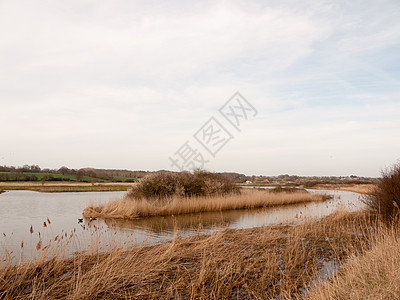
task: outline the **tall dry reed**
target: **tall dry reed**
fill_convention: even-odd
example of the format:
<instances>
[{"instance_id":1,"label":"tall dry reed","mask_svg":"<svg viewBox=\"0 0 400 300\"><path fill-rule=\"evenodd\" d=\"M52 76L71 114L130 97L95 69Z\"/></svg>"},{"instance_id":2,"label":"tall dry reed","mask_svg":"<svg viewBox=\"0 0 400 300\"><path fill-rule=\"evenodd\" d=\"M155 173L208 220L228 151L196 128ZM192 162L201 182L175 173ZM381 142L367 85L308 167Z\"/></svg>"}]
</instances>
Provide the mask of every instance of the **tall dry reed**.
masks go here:
<instances>
[{"instance_id":1,"label":"tall dry reed","mask_svg":"<svg viewBox=\"0 0 400 300\"><path fill-rule=\"evenodd\" d=\"M361 254L357 251L351 254L347 263L340 267L338 272L328 280L324 281L320 280L317 288L311 291L307 298L311 300L336 299L400 299L400 277L399 273L400 265L400 237L398 224L393 224L389 227L384 226L380 223L380 227L370 239L370 241L373 245L371 249L365 249L365 252Z\"/></svg>"}]
</instances>

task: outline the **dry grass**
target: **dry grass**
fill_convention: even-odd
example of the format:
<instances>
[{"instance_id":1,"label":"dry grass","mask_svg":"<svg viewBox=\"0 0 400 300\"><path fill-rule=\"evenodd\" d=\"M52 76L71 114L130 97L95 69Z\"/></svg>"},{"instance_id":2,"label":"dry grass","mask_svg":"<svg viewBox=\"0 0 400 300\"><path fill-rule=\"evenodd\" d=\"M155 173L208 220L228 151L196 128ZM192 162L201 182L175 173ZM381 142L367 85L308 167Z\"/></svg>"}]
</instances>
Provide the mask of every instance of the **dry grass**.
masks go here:
<instances>
[{"instance_id":1,"label":"dry grass","mask_svg":"<svg viewBox=\"0 0 400 300\"><path fill-rule=\"evenodd\" d=\"M370 194L376 186L375 184L320 184L316 186L314 186L310 189L319 189L319 190L323 189L336 190L340 190L354 192L362 194Z\"/></svg>"},{"instance_id":2,"label":"dry grass","mask_svg":"<svg viewBox=\"0 0 400 300\"><path fill-rule=\"evenodd\" d=\"M371 237L375 235L376 220L365 213L350 213L339 212L319 221L309 221L297 226L278 226L257 228L242 230L227 230L208 236L195 236L185 239L177 239L162 245L127 250L119 249L104 254L90 255L77 255L70 259L55 259L14 267L9 265L0 269L0 299L45 299L54 298L77 299L235 299L270 299L277 296L287 299L291 299L301 296L321 269L324 261L340 261L347 258L350 254L363 249L369 249Z\"/></svg>"},{"instance_id":3,"label":"dry grass","mask_svg":"<svg viewBox=\"0 0 400 300\"><path fill-rule=\"evenodd\" d=\"M363 255L352 254L348 263L343 265L338 273L333 276L330 280L320 283L319 287L308 295L307 299L341 299L345 300L350 299L398 299L400 296L400 238L398 228L393 227L390 229L382 228L374 238L374 246Z\"/></svg>"},{"instance_id":4,"label":"dry grass","mask_svg":"<svg viewBox=\"0 0 400 300\"><path fill-rule=\"evenodd\" d=\"M76 183L68 182L46 182L44 185L39 182L0 182L0 189L7 190L29 190L41 192L47 192L51 193L60 192L84 192L107 191L127 191L133 187L136 184L132 183L83 183L74 182Z\"/></svg>"},{"instance_id":5,"label":"dry grass","mask_svg":"<svg viewBox=\"0 0 400 300\"><path fill-rule=\"evenodd\" d=\"M122 218L133 219L143 217L175 215L205 212L244 209L248 209L286 205L326 200L330 197L326 195L311 194L303 191L292 193L276 193L265 190L255 190L245 189L239 194L235 194L226 196L196 197L185 198L181 197L175 197L166 203L162 202L160 203L150 202L144 199L138 199L127 197L117 200L111 200L107 203L98 205L92 204L85 208L83 215L87 217L116 218Z\"/></svg>"}]
</instances>

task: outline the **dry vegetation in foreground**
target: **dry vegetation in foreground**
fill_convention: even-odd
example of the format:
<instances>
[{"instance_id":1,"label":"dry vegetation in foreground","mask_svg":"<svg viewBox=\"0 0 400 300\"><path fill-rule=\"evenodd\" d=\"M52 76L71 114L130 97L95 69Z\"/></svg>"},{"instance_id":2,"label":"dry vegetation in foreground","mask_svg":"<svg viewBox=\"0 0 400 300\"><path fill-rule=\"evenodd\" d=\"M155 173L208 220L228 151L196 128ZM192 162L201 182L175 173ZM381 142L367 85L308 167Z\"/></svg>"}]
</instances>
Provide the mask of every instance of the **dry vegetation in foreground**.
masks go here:
<instances>
[{"instance_id":1,"label":"dry vegetation in foreground","mask_svg":"<svg viewBox=\"0 0 400 300\"><path fill-rule=\"evenodd\" d=\"M379 228L379 221L366 213L350 213L338 212L319 221L307 221L301 225L293 226L284 225L240 230L225 230L209 236L199 235L184 239L178 238L170 242L152 247L129 249L117 249L108 253L93 255L77 255L69 259L58 258L15 267L8 265L0 269L0 298L9 299L41 299L56 298L79 299L208 299L269 299L276 297L290 299L303 296L307 290L323 271L324 262L345 261L351 254L370 249Z\"/></svg>"},{"instance_id":2,"label":"dry vegetation in foreground","mask_svg":"<svg viewBox=\"0 0 400 300\"><path fill-rule=\"evenodd\" d=\"M400 209L400 163L382 172L382 177L370 192L364 196L364 202L369 207L370 211L379 217L380 222L379 226L376 226L377 232L373 239L373 247L360 256L355 253L351 255L350 262L341 267L340 271L328 281L320 283L319 287L309 295L309 299L396 299L400 298L400 276L398 271L400 268L400 237L399 233Z\"/></svg>"},{"instance_id":3,"label":"dry vegetation in foreground","mask_svg":"<svg viewBox=\"0 0 400 300\"><path fill-rule=\"evenodd\" d=\"M279 193L262 189L243 189L240 194L233 194L225 196L221 195L217 196L191 197L174 197L165 202L160 203L143 199L137 199L128 196L122 199L112 200L105 204L90 204L84 210L83 214L85 217L120 218L133 219L143 217L162 216L194 213L243 209L261 208L302 203L317 201L323 201L329 199L328 195L313 194L302 191L286 193L285 192Z\"/></svg>"},{"instance_id":4,"label":"dry vegetation in foreground","mask_svg":"<svg viewBox=\"0 0 400 300\"><path fill-rule=\"evenodd\" d=\"M349 259L349 262L341 267L338 273L333 276L327 281L320 281L318 288L314 290L308 295L307 299L319 300L326 299L399 299L400 295L400 276L399 272L400 266L400 238L398 228L393 227L389 229L382 229L376 239L373 246L362 255L352 254Z\"/></svg>"}]
</instances>

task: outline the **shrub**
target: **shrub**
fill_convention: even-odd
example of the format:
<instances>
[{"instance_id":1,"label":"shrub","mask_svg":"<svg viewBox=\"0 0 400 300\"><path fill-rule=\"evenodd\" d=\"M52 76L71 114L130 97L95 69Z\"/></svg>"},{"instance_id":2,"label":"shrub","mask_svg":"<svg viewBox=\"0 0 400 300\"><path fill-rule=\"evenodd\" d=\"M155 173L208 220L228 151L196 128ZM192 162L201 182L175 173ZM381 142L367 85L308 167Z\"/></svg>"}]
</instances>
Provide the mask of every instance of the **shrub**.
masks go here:
<instances>
[{"instance_id":1,"label":"shrub","mask_svg":"<svg viewBox=\"0 0 400 300\"><path fill-rule=\"evenodd\" d=\"M307 188L311 188L319 184L318 182L314 181L308 181L304 183L304 187Z\"/></svg>"},{"instance_id":2,"label":"shrub","mask_svg":"<svg viewBox=\"0 0 400 300\"><path fill-rule=\"evenodd\" d=\"M306 190L301 188L289 187L284 187L278 186L269 190L270 192L279 193L293 193L302 192L306 192Z\"/></svg>"},{"instance_id":3,"label":"shrub","mask_svg":"<svg viewBox=\"0 0 400 300\"><path fill-rule=\"evenodd\" d=\"M124 181L124 182L129 183L134 183L136 180L132 178L126 178Z\"/></svg>"},{"instance_id":4,"label":"shrub","mask_svg":"<svg viewBox=\"0 0 400 300\"><path fill-rule=\"evenodd\" d=\"M186 171L178 173L168 172L167 171L154 173L143 178L132 188L128 194L128 197L137 199L164 200L176 196L181 197L204 196L225 195L239 192L239 188L228 178L223 175L204 171L203 170L192 173Z\"/></svg>"},{"instance_id":5,"label":"shrub","mask_svg":"<svg viewBox=\"0 0 400 300\"><path fill-rule=\"evenodd\" d=\"M400 164L395 164L392 168L382 172L382 178L378 182L377 186L372 190L371 194L363 196L364 203L372 210L376 212L384 219L388 221L392 220L399 215L400 209Z\"/></svg>"},{"instance_id":6,"label":"shrub","mask_svg":"<svg viewBox=\"0 0 400 300\"><path fill-rule=\"evenodd\" d=\"M45 174L42 178L42 181L53 181L54 179L53 175L49 174Z\"/></svg>"},{"instance_id":7,"label":"shrub","mask_svg":"<svg viewBox=\"0 0 400 300\"><path fill-rule=\"evenodd\" d=\"M38 181L38 177L36 175L32 174L33 175L29 176L29 181Z\"/></svg>"}]
</instances>

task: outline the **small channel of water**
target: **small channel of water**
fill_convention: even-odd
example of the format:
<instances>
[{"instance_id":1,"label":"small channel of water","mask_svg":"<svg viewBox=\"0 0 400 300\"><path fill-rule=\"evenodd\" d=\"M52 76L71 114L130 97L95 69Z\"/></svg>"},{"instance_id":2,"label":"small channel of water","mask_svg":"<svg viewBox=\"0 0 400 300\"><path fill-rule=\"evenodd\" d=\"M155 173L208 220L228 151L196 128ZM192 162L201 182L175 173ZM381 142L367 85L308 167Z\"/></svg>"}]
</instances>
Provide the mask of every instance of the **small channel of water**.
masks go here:
<instances>
[{"instance_id":1,"label":"small channel of water","mask_svg":"<svg viewBox=\"0 0 400 300\"><path fill-rule=\"evenodd\" d=\"M74 193L41 193L30 191L8 191L0 195L0 260L8 255L17 263L22 257L27 258L36 256L43 250L36 250L37 242L42 241L41 249L54 242L56 236L62 236L69 240L69 248L71 252L87 249L91 244L95 244L101 250L128 242L133 245L152 245L170 240L177 234L184 237L199 233L209 233L226 228L248 228L283 223L297 223L308 217L320 218L333 212L338 206L342 206L349 210L359 210L362 206L359 194L345 191L323 190L308 190L314 193L326 193L332 195L334 199L320 203L312 203L265 209L243 210L216 212L177 216L157 217L131 221L125 220L100 220L90 221L85 219L83 223L78 224L78 218L82 218L82 212L89 201L102 202L123 197L126 192L96 192ZM29 233L31 225L33 229L33 234ZM49 218L51 225L46 219Z\"/></svg>"}]
</instances>

